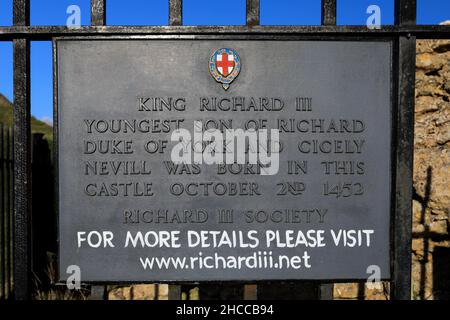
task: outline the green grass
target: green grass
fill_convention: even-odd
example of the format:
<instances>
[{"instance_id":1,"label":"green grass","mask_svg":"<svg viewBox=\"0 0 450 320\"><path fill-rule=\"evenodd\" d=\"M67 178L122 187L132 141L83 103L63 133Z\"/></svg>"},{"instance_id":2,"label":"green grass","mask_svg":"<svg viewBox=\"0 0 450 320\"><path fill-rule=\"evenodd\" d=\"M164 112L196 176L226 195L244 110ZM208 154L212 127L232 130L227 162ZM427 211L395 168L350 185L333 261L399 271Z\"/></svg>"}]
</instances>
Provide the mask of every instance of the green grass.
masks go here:
<instances>
[{"instance_id":1,"label":"green grass","mask_svg":"<svg viewBox=\"0 0 450 320\"><path fill-rule=\"evenodd\" d=\"M53 127L44 122L39 120L34 117L31 117L31 127L32 133L40 133L44 134L44 138L48 141L50 149L52 148L53 140ZM2 123L6 126L12 127L13 121L13 107L11 102L7 98L0 94L0 123Z\"/></svg>"}]
</instances>

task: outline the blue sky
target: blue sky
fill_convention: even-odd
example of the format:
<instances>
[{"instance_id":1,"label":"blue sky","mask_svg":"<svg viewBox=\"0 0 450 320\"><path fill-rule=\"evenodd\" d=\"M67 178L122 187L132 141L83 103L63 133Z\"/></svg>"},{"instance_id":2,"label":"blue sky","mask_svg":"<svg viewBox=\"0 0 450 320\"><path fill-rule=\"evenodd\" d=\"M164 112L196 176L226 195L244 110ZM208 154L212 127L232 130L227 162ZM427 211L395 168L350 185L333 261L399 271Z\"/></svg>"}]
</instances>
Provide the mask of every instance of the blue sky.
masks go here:
<instances>
[{"instance_id":1,"label":"blue sky","mask_svg":"<svg viewBox=\"0 0 450 320\"><path fill-rule=\"evenodd\" d=\"M32 42L31 49L31 94L32 114L41 119L50 119L52 115L52 58L50 42ZM107 25L166 25L168 18L168 0L107 0ZM320 0L261 0L261 25L320 25ZM227 14L219 14L223 1L203 0L184 0L183 6L183 24L188 25L245 25L245 0L226 0L227 6L231 6L234 10L227 10ZM66 11L68 6L74 4L79 6L81 10L81 25L90 25L90 0L31 0L31 25L65 25L68 15ZM368 6L374 4L380 6L382 17L382 24L393 24L393 0L338 0L337 24L360 25L365 24L367 17L366 10ZM442 21L450 19L450 0L418 0L418 24L437 24ZM0 42L0 92L12 100L12 42ZM12 24L12 0L0 0L0 26L7 26Z\"/></svg>"}]
</instances>

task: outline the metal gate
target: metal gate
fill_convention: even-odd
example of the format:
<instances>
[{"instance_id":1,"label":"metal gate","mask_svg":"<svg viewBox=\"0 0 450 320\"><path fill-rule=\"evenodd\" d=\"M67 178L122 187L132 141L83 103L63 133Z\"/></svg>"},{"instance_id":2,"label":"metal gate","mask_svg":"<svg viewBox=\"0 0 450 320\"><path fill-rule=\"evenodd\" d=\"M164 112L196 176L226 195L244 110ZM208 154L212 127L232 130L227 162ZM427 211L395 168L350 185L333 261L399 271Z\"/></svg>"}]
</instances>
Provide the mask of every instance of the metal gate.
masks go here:
<instances>
[{"instance_id":1,"label":"metal gate","mask_svg":"<svg viewBox=\"0 0 450 320\"><path fill-rule=\"evenodd\" d=\"M169 26L106 26L106 0L91 0L91 26L72 28L60 26L30 26L29 0L13 0L13 27L0 27L0 41L13 41L14 73L14 202L14 230L13 234L14 252L14 265L13 272L15 299L29 299L31 278L31 220L31 176L30 91L30 40L51 40L55 37L75 36L86 37L95 35L134 36L139 35L168 36L188 35L194 37L209 35L215 35L225 37L238 35L251 38L285 35L301 36L307 39L347 39L388 38L394 42L394 112L392 157L394 161L394 170L392 180L392 204L391 214L392 236L391 243L392 247L391 258L392 264L391 299L411 299L411 219L414 107L416 39L450 38L450 26L416 26L416 0L395 0L395 25L372 30L365 26L336 26L336 0L322 0L322 26L260 26L260 0L247 0L246 17L246 26L182 26L182 0L169 0ZM170 296L175 297L179 291L175 285Z\"/></svg>"}]
</instances>

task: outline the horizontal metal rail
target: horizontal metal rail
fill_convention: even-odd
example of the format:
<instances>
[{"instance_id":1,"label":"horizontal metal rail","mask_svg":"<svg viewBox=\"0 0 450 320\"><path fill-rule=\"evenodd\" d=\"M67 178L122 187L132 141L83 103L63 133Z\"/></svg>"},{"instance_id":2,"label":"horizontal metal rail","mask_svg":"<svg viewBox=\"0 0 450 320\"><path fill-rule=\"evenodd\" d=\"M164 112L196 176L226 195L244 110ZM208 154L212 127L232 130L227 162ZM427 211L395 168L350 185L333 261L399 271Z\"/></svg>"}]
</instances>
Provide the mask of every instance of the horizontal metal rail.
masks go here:
<instances>
[{"instance_id":1,"label":"horizontal metal rail","mask_svg":"<svg viewBox=\"0 0 450 320\"><path fill-rule=\"evenodd\" d=\"M50 40L54 37L69 36L115 35L124 35L131 36L135 35L180 34L244 34L248 35L267 34L313 35L328 36L341 36L356 37L363 36L367 37L388 36L412 36L424 39L450 39L450 25L426 25L404 26L383 26L379 29L370 29L365 26L333 26L328 26L216 26L84 26L77 28L69 28L65 26L20 26L0 27L0 40L6 41L10 41L16 38L24 38L30 40Z\"/></svg>"}]
</instances>

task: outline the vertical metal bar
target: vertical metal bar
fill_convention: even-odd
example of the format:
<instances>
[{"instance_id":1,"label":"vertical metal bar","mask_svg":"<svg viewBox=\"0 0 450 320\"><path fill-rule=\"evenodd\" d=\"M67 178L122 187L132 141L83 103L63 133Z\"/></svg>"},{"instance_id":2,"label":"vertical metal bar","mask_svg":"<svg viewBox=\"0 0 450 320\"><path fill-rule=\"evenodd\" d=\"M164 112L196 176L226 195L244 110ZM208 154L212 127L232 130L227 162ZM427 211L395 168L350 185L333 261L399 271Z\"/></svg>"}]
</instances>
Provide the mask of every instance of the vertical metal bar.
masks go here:
<instances>
[{"instance_id":1,"label":"vertical metal bar","mask_svg":"<svg viewBox=\"0 0 450 320\"><path fill-rule=\"evenodd\" d=\"M5 267L6 285L6 299L9 298L12 291L12 272L11 274L12 266L12 236L11 227L12 229L11 221L12 216L11 214L12 210L11 201L12 203L11 173L13 169L12 166L13 163L11 155L11 136L10 129L8 126L6 133L6 161L7 159L6 168L6 193L7 197L5 217L5 221L6 231L5 235L6 243L6 263Z\"/></svg>"},{"instance_id":2,"label":"vertical metal bar","mask_svg":"<svg viewBox=\"0 0 450 320\"><path fill-rule=\"evenodd\" d=\"M396 52L398 81L397 86L397 111L396 132L397 146L396 150L395 197L395 213L393 225L393 252L391 294L391 299L400 300L411 300L411 264L412 218L412 182L414 122L414 98L416 47L416 37L398 37ZM416 0L395 0L395 24L401 26L416 24Z\"/></svg>"},{"instance_id":3,"label":"vertical metal bar","mask_svg":"<svg viewBox=\"0 0 450 320\"><path fill-rule=\"evenodd\" d=\"M243 299L246 300L257 300L257 285L255 284L247 284L249 285L244 285L244 290Z\"/></svg>"},{"instance_id":4,"label":"vertical metal bar","mask_svg":"<svg viewBox=\"0 0 450 320\"><path fill-rule=\"evenodd\" d=\"M14 166L14 133L13 129L9 129L11 130L11 154L10 171L12 176L10 180L10 188L11 186L10 197L11 204L10 213L10 223L9 227L10 237L9 235L10 241L10 247L11 251L10 256L10 280L11 288L10 295L14 296L14 290L15 286L14 279L14 268L15 246L15 237L14 228L15 224L14 215L14 203L15 199L14 194L14 172L13 174Z\"/></svg>"},{"instance_id":5,"label":"vertical metal bar","mask_svg":"<svg viewBox=\"0 0 450 320\"><path fill-rule=\"evenodd\" d=\"M333 294L334 284L332 283L328 283L326 284L322 284L321 283L319 293L320 291L320 300L333 300Z\"/></svg>"},{"instance_id":6,"label":"vertical metal bar","mask_svg":"<svg viewBox=\"0 0 450 320\"><path fill-rule=\"evenodd\" d=\"M321 13L322 21L322 25L336 25L336 10L337 12L336 0L322 0L322 15Z\"/></svg>"},{"instance_id":7,"label":"vertical metal bar","mask_svg":"<svg viewBox=\"0 0 450 320\"><path fill-rule=\"evenodd\" d=\"M180 285L169 285L168 298L168 300L182 300L182 296L181 287Z\"/></svg>"},{"instance_id":8,"label":"vertical metal bar","mask_svg":"<svg viewBox=\"0 0 450 320\"><path fill-rule=\"evenodd\" d=\"M89 300L106 300L106 286L102 285L92 285L91 288L91 293L89 297Z\"/></svg>"},{"instance_id":9,"label":"vertical metal bar","mask_svg":"<svg viewBox=\"0 0 450 320\"><path fill-rule=\"evenodd\" d=\"M5 145L4 140L5 139L4 132L4 128L3 123L0 123L0 230L0 293L0 300L5 298L6 288L5 281L6 283L5 268L6 263L5 246L6 243L5 238L5 232L6 228L5 219L6 212L5 211L5 194L6 196L5 187L5 183L4 185L6 162L4 149Z\"/></svg>"},{"instance_id":10,"label":"vertical metal bar","mask_svg":"<svg viewBox=\"0 0 450 320\"><path fill-rule=\"evenodd\" d=\"M15 298L19 300L29 299L30 295L30 276L31 272L30 245L29 239L30 235L31 199L31 155L30 108L30 42L26 39L14 39L13 43L14 75L14 158L14 271ZM25 26L29 25L29 0L14 0L13 5L13 21L15 26Z\"/></svg>"},{"instance_id":11,"label":"vertical metal bar","mask_svg":"<svg viewBox=\"0 0 450 320\"><path fill-rule=\"evenodd\" d=\"M260 0L247 0L246 3L246 22L247 26L256 26L260 24Z\"/></svg>"},{"instance_id":12,"label":"vertical metal bar","mask_svg":"<svg viewBox=\"0 0 450 320\"><path fill-rule=\"evenodd\" d=\"M29 19L30 15L29 8L30 10L29 4L29 0L13 0L13 22L14 26L28 26L30 21Z\"/></svg>"},{"instance_id":13,"label":"vertical metal bar","mask_svg":"<svg viewBox=\"0 0 450 320\"><path fill-rule=\"evenodd\" d=\"M169 0L169 20L168 22L170 26L179 26L183 25L183 15L182 17L183 1L181 0ZM168 300L181 300L181 286L179 285L169 285L168 288Z\"/></svg>"},{"instance_id":14,"label":"vertical metal bar","mask_svg":"<svg viewBox=\"0 0 450 320\"><path fill-rule=\"evenodd\" d=\"M416 37L402 37L398 38L396 51L397 69L395 74L398 74L397 93L396 127L395 180L395 193L393 231L392 277L391 294L391 299L400 300L407 300L411 299L411 252L412 230L412 193L413 189L412 184L414 135L415 73L416 49Z\"/></svg>"},{"instance_id":15,"label":"vertical metal bar","mask_svg":"<svg viewBox=\"0 0 450 320\"><path fill-rule=\"evenodd\" d=\"M182 0L169 0L169 25L172 26L180 26L183 24L182 21Z\"/></svg>"},{"instance_id":16,"label":"vertical metal bar","mask_svg":"<svg viewBox=\"0 0 450 320\"><path fill-rule=\"evenodd\" d=\"M105 26L106 24L106 0L91 0L91 25L94 26Z\"/></svg>"},{"instance_id":17,"label":"vertical metal bar","mask_svg":"<svg viewBox=\"0 0 450 320\"><path fill-rule=\"evenodd\" d=\"M395 24L404 26L407 25L416 25L417 7L417 5L416 0L395 0Z\"/></svg>"},{"instance_id":18,"label":"vertical metal bar","mask_svg":"<svg viewBox=\"0 0 450 320\"><path fill-rule=\"evenodd\" d=\"M365 282L360 282L358 283L357 298L359 300L365 300L366 294L365 286Z\"/></svg>"},{"instance_id":19,"label":"vertical metal bar","mask_svg":"<svg viewBox=\"0 0 450 320\"><path fill-rule=\"evenodd\" d=\"M14 214L15 222L14 226L15 238L15 267L14 277L16 293L16 299L25 299L29 298L30 272L30 228L31 206L31 145L30 112L30 44L28 40L24 39L14 39L14 155L15 159L14 166Z\"/></svg>"},{"instance_id":20,"label":"vertical metal bar","mask_svg":"<svg viewBox=\"0 0 450 320\"><path fill-rule=\"evenodd\" d=\"M246 0L246 25L250 27L256 26L260 25L260 0ZM244 285L243 292L243 296L244 300L257 300L258 285Z\"/></svg>"}]
</instances>

